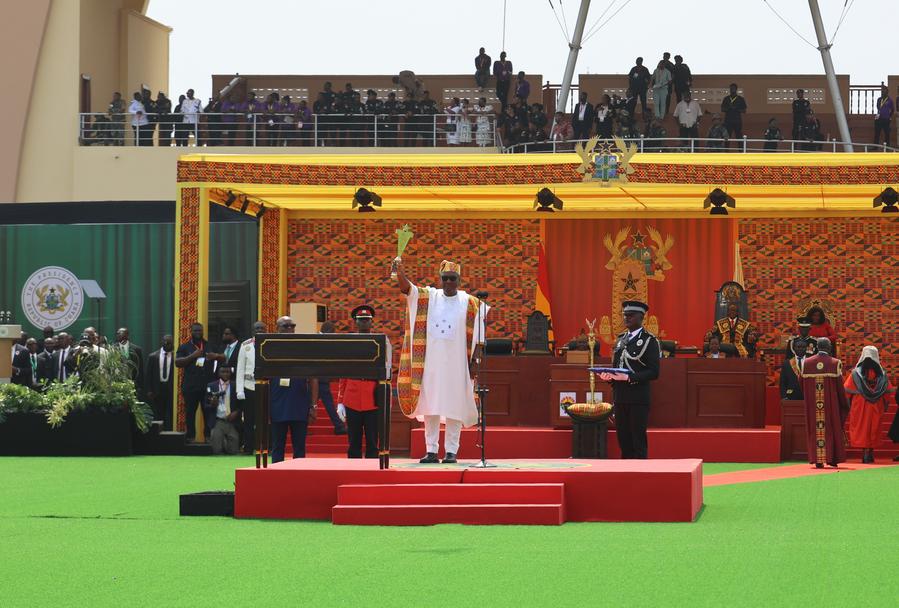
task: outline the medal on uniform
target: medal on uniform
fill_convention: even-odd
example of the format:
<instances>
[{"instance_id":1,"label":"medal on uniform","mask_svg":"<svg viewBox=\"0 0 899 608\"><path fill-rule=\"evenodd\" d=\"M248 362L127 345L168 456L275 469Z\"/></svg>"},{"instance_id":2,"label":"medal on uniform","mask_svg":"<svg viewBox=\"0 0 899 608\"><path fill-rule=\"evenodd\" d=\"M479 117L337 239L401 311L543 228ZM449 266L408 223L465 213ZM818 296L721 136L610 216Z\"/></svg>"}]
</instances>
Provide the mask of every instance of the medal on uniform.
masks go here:
<instances>
[{"instance_id":1,"label":"medal on uniform","mask_svg":"<svg viewBox=\"0 0 899 608\"><path fill-rule=\"evenodd\" d=\"M638 347L643 345L643 339L639 339L636 344Z\"/></svg>"}]
</instances>

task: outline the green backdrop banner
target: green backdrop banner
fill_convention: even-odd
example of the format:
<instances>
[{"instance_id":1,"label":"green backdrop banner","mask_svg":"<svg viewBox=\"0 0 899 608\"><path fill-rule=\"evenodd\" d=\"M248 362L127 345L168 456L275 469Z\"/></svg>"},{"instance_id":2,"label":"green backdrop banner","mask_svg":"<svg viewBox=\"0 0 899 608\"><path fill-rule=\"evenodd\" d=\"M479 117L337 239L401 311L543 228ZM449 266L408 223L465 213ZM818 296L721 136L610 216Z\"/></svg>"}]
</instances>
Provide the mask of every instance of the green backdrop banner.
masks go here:
<instances>
[{"instance_id":1,"label":"green backdrop banner","mask_svg":"<svg viewBox=\"0 0 899 608\"><path fill-rule=\"evenodd\" d=\"M0 310L13 310L14 321L21 324L30 335L40 336L42 326L29 321L22 305L23 290L28 279L39 269L52 266L64 268L80 280L94 279L107 296L99 310L95 301L85 297L80 315L64 330L77 336L85 327L94 325L111 340L117 328L124 325L129 327L133 341L144 348L147 353L157 349L163 334L172 332L174 300L174 225L169 223L153 224L35 225L0 226ZM257 248L257 222L212 222L210 228L210 282L250 281L252 317L256 316ZM65 283L54 278L44 282L51 286ZM27 300L33 304L35 293L29 293Z\"/></svg>"},{"instance_id":2,"label":"green backdrop banner","mask_svg":"<svg viewBox=\"0 0 899 608\"><path fill-rule=\"evenodd\" d=\"M26 282L34 272L44 267L55 266L65 268L81 280L94 279L107 295L101 306L85 296L81 314L65 331L77 335L87 326L94 325L111 340L117 328L124 325L129 327L133 341L148 352L157 349L162 334L171 332L173 321L174 230L172 224L108 224L104 225L28 225L0 226L0 310L12 310L16 322L32 335L39 336L42 329L29 321L23 309L22 294Z\"/></svg>"}]
</instances>

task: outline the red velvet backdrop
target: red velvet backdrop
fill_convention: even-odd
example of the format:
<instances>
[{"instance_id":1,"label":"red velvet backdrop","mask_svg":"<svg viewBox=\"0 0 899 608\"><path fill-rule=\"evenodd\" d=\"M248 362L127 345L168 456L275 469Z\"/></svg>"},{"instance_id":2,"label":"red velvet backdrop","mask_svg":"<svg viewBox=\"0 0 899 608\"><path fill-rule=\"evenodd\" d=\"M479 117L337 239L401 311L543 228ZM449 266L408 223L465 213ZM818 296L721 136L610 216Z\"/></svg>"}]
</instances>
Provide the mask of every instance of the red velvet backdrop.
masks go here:
<instances>
[{"instance_id":1,"label":"red velvet backdrop","mask_svg":"<svg viewBox=\"0 0 899 608\"><path fill-rule=\"evenodd\" d=\"M659 337L676 340L683 345L699 345L713 321L714 293L722 283L733 278L735 225L730 218L714 218L706 220L652 219L617 220L596 220L582 219L545 221L545 244L550 280L550 300L556 339L563 345L585 326L585 319L598 318L596 327L598 335L614 333L621 317L619 301L640 296L641 284L645 286L651 316L657 316ZM630 231L615 249L627 256L629 249L640 248L636 255L645 262L638 265L632 262L621 264L617 272L606 268L613 256L603 241L607 234L613 243L621 230L629 227ZM665 256L671 268L659 257L659 243L663 246L669 236L674 240ZM664 274L664 280L647 280L645 270L648 266L655 277ZM642 249L634 237L638 234L645 237ZM626 284L629 272L635 284ZM608 355L608 347L603 346L602 352ZM653 228L657 233L656 239L652 237Z\"/></svg>"}]
</instances>

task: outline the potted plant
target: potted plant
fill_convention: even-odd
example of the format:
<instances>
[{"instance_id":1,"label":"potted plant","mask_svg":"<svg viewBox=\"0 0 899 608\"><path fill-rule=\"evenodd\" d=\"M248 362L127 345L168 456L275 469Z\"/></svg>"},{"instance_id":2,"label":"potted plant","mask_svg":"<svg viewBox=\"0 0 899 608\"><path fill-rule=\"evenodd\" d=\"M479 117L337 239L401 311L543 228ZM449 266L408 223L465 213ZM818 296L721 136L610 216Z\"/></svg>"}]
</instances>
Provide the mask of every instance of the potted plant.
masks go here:
<instances>
[{"instance_id":1,"label":"potted plant","mask_svg":"<svg viewBox=\"0 0 899 608\"><path fill-rule=\"evenodd\" d=\"M79 375L70 376L65 382L54 382L46 386L43 393L23 387L8 385L0 386L0 416L6 415L7 422L0 424L0 454L39 455L130 455L132 451L132 422L140 432L147 432L152 418L152 412L148 405L138 400L132 378L132 363L117 349L97 352L86 347L80 354L78 364Z\"/></svg>"}]
</instances>

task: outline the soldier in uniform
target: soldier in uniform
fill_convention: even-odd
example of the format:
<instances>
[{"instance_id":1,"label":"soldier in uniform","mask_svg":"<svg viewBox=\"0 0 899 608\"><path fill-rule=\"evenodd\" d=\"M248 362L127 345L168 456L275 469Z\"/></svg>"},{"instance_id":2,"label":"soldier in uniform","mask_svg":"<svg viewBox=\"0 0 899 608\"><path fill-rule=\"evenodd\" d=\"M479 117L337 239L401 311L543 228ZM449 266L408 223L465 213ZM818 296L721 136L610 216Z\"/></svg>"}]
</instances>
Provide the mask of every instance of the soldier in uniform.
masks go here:
<instances>
[{"instance_id":1,"label":"soldier in uniform","mask_svg":"<svg viewBox=\"0 0 899 608\"><path fill-rule=\"evenodd\" d=\"M804 350L802 356L813 355L817 352L815 337L810 336L811 320L804 315L797 318L798 334L791 337L788 342L787 348L789 357L794 352L793 345L796 342L802 342Z\"/></svg>"},{"instance_id":2,"label":"soldier in uniform","mask_svg":"<svg viewBox=\"0 0 899 608\"><path fill-rule=\"evenodd\" d=\"M637 301L623 301L622 309L626 331L619 335L614 349L612 366L629 370L626 376L601 372L600 379L611 383L613 390L614 412L617 436L623 459L644 459L648 458L647 428L651 395L649 382L658 378L660 366L660 346L657 338L642 327L643 319L649 307L644 303Z\"/></svg>"},{"instance_id":3,"label":"soldier in uniform","mask_svg":"<svg viewBox=\"0 0 899 608\"><path fill-rule=\"evenodd\" d=\"M348 458L362 458L362 445L363 433L365 438L365 458L378 458L378 417L377 396L378 382L374 380L350 379L343 378L339 383L337 412L339 417L346 422L349 442ZM352 310L351 315L356 325L356 332L366 334L371 332L374 309L371 305L361 305Z\"/></svg>"}]
</instances>

